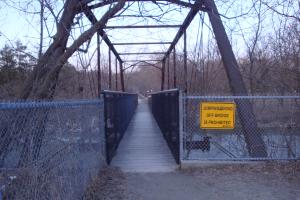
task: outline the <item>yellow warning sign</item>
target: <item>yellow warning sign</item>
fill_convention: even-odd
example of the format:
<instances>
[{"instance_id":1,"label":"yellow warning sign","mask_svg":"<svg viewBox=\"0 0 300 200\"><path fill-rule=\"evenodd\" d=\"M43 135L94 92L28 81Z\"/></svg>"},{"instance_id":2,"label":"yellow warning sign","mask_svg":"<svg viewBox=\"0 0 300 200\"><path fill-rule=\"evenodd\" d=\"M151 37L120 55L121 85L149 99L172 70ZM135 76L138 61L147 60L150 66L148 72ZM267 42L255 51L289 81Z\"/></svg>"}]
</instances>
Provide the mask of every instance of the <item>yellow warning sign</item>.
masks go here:
<instances>
[{"instance_id":1,"label":"yellow warning sign","mask_svg":"<svg viewBox=\"0 0 300 200\"><path fill-rule=\"evenodd\" d=\"M202 102L200 106L200 127L203 129L234 129L235 125L235 112L236 108L235 103L229 102Z\"/></svg>"}]
</instances>

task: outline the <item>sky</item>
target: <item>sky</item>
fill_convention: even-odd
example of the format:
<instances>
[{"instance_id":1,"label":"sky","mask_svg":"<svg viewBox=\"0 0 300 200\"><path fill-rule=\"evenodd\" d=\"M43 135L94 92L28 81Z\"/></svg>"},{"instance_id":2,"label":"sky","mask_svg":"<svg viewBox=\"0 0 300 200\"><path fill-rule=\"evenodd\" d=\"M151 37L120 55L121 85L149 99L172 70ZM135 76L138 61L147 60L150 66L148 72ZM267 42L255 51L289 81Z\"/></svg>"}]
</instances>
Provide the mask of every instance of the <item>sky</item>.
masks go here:
<instances>
[{"instance_id":1,"label":"sky","mask_svg":"<svg viewBox=\"0 0 300 200\"><path fill-rule=\"evenodd\" d=\"M25 8L26 12L37 12L39 7L33 0L29 5L24 5L12 4L9 6L4 6L0 4L0 35L0 48L6 44L14 44L18 39L27 46L33 55L38 55L39 33L39 16L34 14L26 13L17 10L16 7L20 7ZM172 41L179 28L173 28L171 29L121 29L107 30L107 34L112 42L145 42ZM235 54L243 54L245 51L243 36L247 38L251 42L252 33L254 32L253 28L257 28L257 21L256 16L249 15L233 19L222 18L227 32L232 34L228 35L232 43ZM159 23L164 24L181 24L189 10L177 7L161 6L160 8L151 3L144 3L144 14L152 14L157 15L161 13L161 10L168 11L166 15L161 18ZM199 44L199 36L202 30L201 27L200 13L195 18L189 27L187 33L188 54L191 55L195 54L195 46ZM230 5L230 10L228 5L218 1L219 11L229 17L235 16L241 13L247 12L250 8L251 1L240 0L236 0L234 5ZM116 46L117 51L122 53L129 52L162 52L167 50L168 45L143 45L139 46ZM155 20L132 17L114 18L109 21L107 25L139 25L146 24L150 25L159 24ZM96 41L94 36L89 47L89 52L85 54L81 53L76 53L70 60L73 65L80 63L85 66L89 61L91 56L95 55ZM51 42L47 35L49 30L49 35L53 36L55 32L55 27L51 16L48 11L45 17L48 25L45 29L46 34L44 44L44 51ZM210 40L213 36L207 15L204 15L203 36L203 42L205 47L209 44ZM80 25L75 25L75 29L72 32L72 37L75 38L81 33L88 28L90 24L83 16L78 16L78 22L85 28L80 28ZM262 32L266 33L270 29L272 16L264 14L264 16L269 16L263 18L264 24L264 29ZM136 2L122 15L132 15L137 14L138 7ZM145 56L140 55L138 56L121 56L125 60L130 60L152 58L154 57L147 55ZM107 60L108 49L105 44L101 44L101 50L103 55L102 59ZM107 10L107 6L94 11L98 19ZM182 38L176 47L178 52L182 52L183 48ZM57 13L62 5L58 5L54 9ZM93 62L91 67L95 67L95 62Z\"/></svg>"}]
</instances>

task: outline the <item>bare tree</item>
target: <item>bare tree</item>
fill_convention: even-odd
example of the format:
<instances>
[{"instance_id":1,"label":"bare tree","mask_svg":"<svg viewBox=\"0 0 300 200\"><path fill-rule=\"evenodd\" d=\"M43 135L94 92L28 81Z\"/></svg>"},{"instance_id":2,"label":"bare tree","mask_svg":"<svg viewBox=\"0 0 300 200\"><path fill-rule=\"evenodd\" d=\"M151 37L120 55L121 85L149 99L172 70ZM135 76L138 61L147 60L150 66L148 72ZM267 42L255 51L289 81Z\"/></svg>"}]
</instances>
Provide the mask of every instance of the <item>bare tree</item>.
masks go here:
<instances>
[{"instance_id":1,"label":"bare tree","mask_svg":"<svg viewBox=\"0 0 300 200\"><path fill-rule=\"evenodd\" d=\"M78 6L81 2L78 0L67 0L64 6L64 10L61 18L58 24L57 28L57 32L54 38L53 42L47 50L41 57L38 62L37 66L26 84L24 91L19 98L24 99L30 98L37 99L51 99L54 93L57 81L58 76L60 71L63 66L72 55L81 45L92 37L99 29L103 29L108 20L114 16L118 12L124 7L125 1L121 0L107 11L98 22L76 39L70 47L67 47L67 43L69 38L72 25L74 18L77 13Z\"/></svg>"}]
</instances>

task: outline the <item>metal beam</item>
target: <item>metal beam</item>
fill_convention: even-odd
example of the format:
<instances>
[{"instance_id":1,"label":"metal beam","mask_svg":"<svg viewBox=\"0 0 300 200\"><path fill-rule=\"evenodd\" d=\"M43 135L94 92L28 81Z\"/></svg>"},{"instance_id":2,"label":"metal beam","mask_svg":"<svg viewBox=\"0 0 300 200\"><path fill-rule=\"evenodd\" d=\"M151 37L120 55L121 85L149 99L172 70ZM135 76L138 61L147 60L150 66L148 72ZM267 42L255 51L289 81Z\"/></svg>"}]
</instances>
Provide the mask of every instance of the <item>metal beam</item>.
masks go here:
<instances>
[{"instance_id":1,"label":"metal beam","mask_svg":"<svg viewBox=\"0 0 300 200\"><path fill-rule=\"evenodd\" d=\"M119 53L119 55L149 55L160 54L164 54L167 52L132 52L130 53Z\"/></svg>"},{"instance_id":2,"label":"metal beam","mask_svg":"<svg viewBox=\"0 0 300 200\"><path fill-rule=\"evenodd\" d=\"M113 89L112 88L112 77L111 62L111 51L109 48L108 52L109 56L109 90Z\"/></svg>"},{"instance_id":3,"label":"metal beam","mask_svg":"<svg viewBox=\"0 0 300 200\"><path fill-rule=\"evenodd\" d=\"M120 73L121 87L122 91L125 92L125 87L124 78L124 74L123 65L122 61L119 61Z\"/></svg>"},{"instance_id":4,"label":"metal beam","mask_svg":"<svg viewBox=\"0 0 300 200\"><path fill-rule=\"evenodd\" d=\"M134 67L140 63L138 62L139 63L135 63L125 68L123 68L123 72L124 71L133 67Z\"/></svg>"},{"instance_id":5,"label":"metal beam","mask_svg":"<svg viewBox=\"0 0 300 200\"><path fill-rule=\"evenodd\" d=\"M172 42L137 42L135 43L112 43L112 45L155 45L168 44L172 44Z\"/></svg>"},{"instance_id":6,"label":"metal beam","mask_svg":"<svg viewBox=\"0 0 300 200\"><path fill-rule=\"evenodd\" d=\"M161 70L161 68L156 66L155 64L149 63L145 61L137 61L137 62L123 69L124 71L130 68L134 67L138 65L139 66L150 66L158 69ZM146 64L148 65L139 65L142 63ZM156 64L158 64L157 62Z\"/></svg>"},{"instance_id":7,"label":"metal beam","mask_svg":"<svg viewBox=\"0 0 300 200\"><path fill-rule=\"evenodd\" d=\"M104 1L97 3L94 4L89 6L87 4L95 0L84 0L78 5L77 9L80 11L86 8L91 9L93 9L109 5L117 2L119 0L110 0ZM155 2L167 2L175 4L179 6L185 7L188 8L192 8L194 5L191 3L183 1L177 0L156 0ZM126 1L135 2L154 2L153 0L128 0ZM202 7L200 9L204 11L206 11L206 9Z\"/></svg>"},{"instance_id":8,"label":"metal beam","mask_svg":"<svg viewBox=\"0 0 300 200\"><path fill-rule=\"evenodd\" d=\"M127 60L123 61L124 63L127 62L152 62L150 61L155 62L161 62L161 60L157 60L153 59L154 60L149 59L151 60Z\"/></svg>"},{"instance_id":9,"label":"metal beam","mask_svg":"<svg viewBox=\"0 0 300 200\"><path fill-rule=\"evenodd\" d=\"M98 30L98 34L100 35L107 45L111 50L120 62L122 62L122 60L119 54L114 47L112 43L109 39L104 30ZM84 9L84 13L89 20L93 25L97 22L97 19L93 13L89 8L85 8L87 9Z\"/></svg>"},{"instance_id":10,"label":"metal beam","mask_svg":"<svg viewBox=\"0 0 300 200\"><path fill-rule=\"evenodd\" d=\"M224 66L229 82L233 95L238 96L247 96L248 94L245 84L243 80L241 72L234 54L223 24L217 8L215 4L214 0L205 0L204 2L206 7L209 8L208 14L213 30L217 43L219 50L221 54ZM235 99L238 109L239 116L242 126L248 151L251 157L267 157L268 155L265 144L262 137L261 132L257 125L256 117L253 110L250 100L241 100Z\"/></svg>"},{"instance_id":11,"label":"metal beam","mask_svg":"<svg viewBox=\"0 0 300 200\"><path fill-rule=\"evenodd\" d=\"M129 25L125 26L106 26L105 29L138 29L153 28L179 28L182 26L180 25Z\"/></svg>"},{"instance_id":12,"label":"metal beam","mask_svg":"<svg viewBox=\"0 0 300 200\"><path fill-rule=\"evenodd\" d=\"M177 86L177 80L175 79L177 79L176 75L177 71L176 66L176 47L174 47L173 52L173 65L174 69L172 70L174 70L173 75L173 82L174 80L173 85L175 89Z\"/></svg>"},{"instance_id":13,"label":"metal beam","mask_svg":"<svg viewBox=\"0 0 300 200\"><path fill-rule=\"evenodd\" d=\"M182 25L176 35L172 43L166 53L163 59L164 61L167 58L172 51L175 46L178 42L182 35L183 35L187 28L190 24L194 18L201 9L202 8L202 4L203 0L196 0L193 7L191 9L184 21Z\"/></svg>"},{"instance_id":14,"label":"metal beam","mask_svg":"<svg viewBox=\"0 0 300 200\"><path fill-rule=\"evenodd\" d=\"M101 54L100 49L101 51L100 46L100 36L97 32L97 75L98 91L98 96L100 99L101 93L101 65L100 61L101 63L101 57L100 59Z\"/></svg>"},{"instance_id":15,"label":"metal beam","mask_svg":"<svg viewBox=\"0 0 300 200\"><path fill-rule=\"evenodd\" d=\"M165 90L164 89L165 75L165 60L163 60L162 63L161 78L161 91Z\"/></svg>"},{"instance_id":16,"label":"metal beam","mask_svg":"<svg viewBox=\"0 0 300 200\"><path fill-rule=\"evenodd\" d=\"M187 76L188 78L187 74L188 76L187 72L187 38L186 29L184 32L184 91L186 95L188 92L188 81L187 78L188 80Z\"/></svg>"},{"instance_id":17,"label":"metal beam","mask_svg":"<svg viewBox=\"0 0 300 200\"><path fill-rule=\"evenodd\" d=\"M138 65L138 67L150 67L148 66L153 67L157 69L161 70L161 68L154 65L149 65L151 64L147 65Z\"/></svg>"},{"instance_id":18,"label":"metal beam","mask_svg":"<svg viewBox=\"0 0 300 200\"><path fill-rule=\"evenodd\" d=\"M168 56L167 61L168 61L167 64L167 77L168 75L167 82L167 89L170 89L170 56Z\"/></svg>"},{"instance_id":19,"label":"metal beam","mask_svg":"<svg viewBox=\"0 0 300 200\"><path fill-rule=\"evenodd\" d=\"M115 77L115 88L117 92L118 90L118 60L119 59L115 58L115 68L116 72Z\"/></svg>"}]
</instances>

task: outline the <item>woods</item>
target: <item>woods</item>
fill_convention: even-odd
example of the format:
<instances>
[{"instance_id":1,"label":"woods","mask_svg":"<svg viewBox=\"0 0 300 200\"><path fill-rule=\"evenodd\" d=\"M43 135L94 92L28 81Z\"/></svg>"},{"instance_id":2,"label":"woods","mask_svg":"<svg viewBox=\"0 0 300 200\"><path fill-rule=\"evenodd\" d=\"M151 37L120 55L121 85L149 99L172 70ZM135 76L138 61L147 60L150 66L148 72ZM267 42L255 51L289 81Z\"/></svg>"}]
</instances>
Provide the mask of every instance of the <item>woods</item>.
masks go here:
<instances>
[{"instance_id":1,"label":"woods","mask_svg":"<svg viewBox=\"0 0 300 200\"><path fill-rule=\"evenodd\" d=\"M260 1L251 5L255 11L248 14L248 18L255 16L257 21L252 27L253 32L240 29L245 46L245 53L238 54L237 59L245 84L250 95L295 95L300 93L300 74L299 63L300 51L299 5L292 2ZM123 13L126 9L121 4L117 7L109 8L106 14L102 16L98 24L91 27L70 44L70 33L78 18L78 12L90 1L67 1L64 7L65 12L55 13L55 8L62 4L58 1L46 1L40 1L42 8L39 13L42 15L48 12L54 17L57 29L52 43L44 53L40 54L41 48L36 59L30 52L24 53L27 48L20 43L13 45L9 43L1 49L1 90L7 92L2 92L2 99L9 99L13 96L24 99L52 98L61 69L74 52L78 51L85 42L89 40L99 27L104 26L110 18L123 8ZM188 60L189 93L213 95L220 94L231 94L219 52L212 36L203 48L201 57L192 54L188 55ZM182 88L184 83L181 76L183 71L183 52L178 51L176 57L178 86ZM125 83L127 90L141 90L131 81L143 82L144 78L140 80L134 77L137 72L132 71L125 74L129 82ZM102 61L101 70L104 77L102 81L103 89L107 88L108 62L106 55L102 52ZM264 33L266 23L263 19L267 12L280 20L273 23L273 30ZM96 68L88 70L87 82L90 88L97 88ZM64 90L72 90L76 98L82 89L68 89L68 84L73 85L70 81L77 81L70 79L64 86ZM169 77L165 80L173 79L174 71L172 67L173 59L170 59ZM155 75L145 78L150 80L157 75L157 69L148 67ZM157 90L157 83L153 82L149 88ZM80 66L75 66L75 73L80 73ZM90 97L97 91L90 91L86 98ZM93 7L107 5L105 1L100 5L96 3ZM189 6L182 2L174 1L180 5ZM23 89L19 89L17 81L22 85ZM237 16L235 20L246 19ZM19 76L14 81L11 76ZM97 61L91 57L91 61L95 63ZM8 67L15 70L7 71ZM65 96L71 97L66 91ZM40 34L45 34L41 28ZM231 36L230 28L227 32ZM165 89L167 86L167 81L165 81ZM40 39L40 45L44 42ZM156 66L161 67L161 63ZM26 79L26 85L23 84ZM10 95L7 93L16 93ZM241 44L238 48L242 48Z\"/></svg>"}]
</instances>

